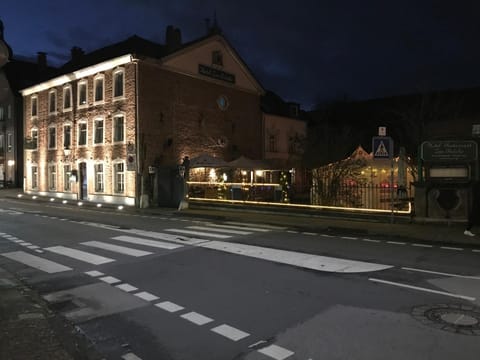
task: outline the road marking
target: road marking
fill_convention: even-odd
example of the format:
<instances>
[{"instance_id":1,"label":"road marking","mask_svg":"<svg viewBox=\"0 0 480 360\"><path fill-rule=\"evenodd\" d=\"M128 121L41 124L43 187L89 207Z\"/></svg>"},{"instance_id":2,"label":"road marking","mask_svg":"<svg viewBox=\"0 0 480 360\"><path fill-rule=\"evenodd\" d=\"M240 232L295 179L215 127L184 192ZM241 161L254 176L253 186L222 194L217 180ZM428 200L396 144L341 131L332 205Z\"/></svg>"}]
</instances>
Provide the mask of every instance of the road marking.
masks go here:
<instances>
[{"instance_id":1,"label":"road marking","mask_svg":"<svg viewBox=\"0 0 480 360\"><path fill-rule=\"evenodd\" d=\"M268 229L256 227L237 226L235 225L224 225L218 224L208 223L206 224L210 227L217 227L221 228L234 229L250 231L261 232L269 232L270 230Z\"/></svg>"},{"instance_id":2,"label":"road marking","mask_svg":"<svg viewBox=\"0 0 480 360\"><path fill-rule=\"evenodd\" d=\"M195 235L202 236L206 236L215 238L224 239L232 237L229 235L215 234L197 231L181 229L176 229L170 228L172 229L165 229L165 231L173 232L177 233Z\"/></svg>"},{"instance_id":3,"label":"road marking","mask_svg":"<svg viewBox=\"0 0 480 360\"><path fill-rule=\"evenodd\" d=\"M234 341L238 341L251 335L247 333L235 328L225 324L221 325L211 329L211 331L223 336L229 339Z\"/></svg>"},{"instance_id":4,"label":"road marking","mask_svg":"<svg viewBox=\"0 0 480 360\"><path fill-rule=\"evenodd\" d=\"M442 295L455 298L458 298L471 301L475 301L477 299L473 297L456 294L441 291L420 287L414 286L406 284L388 281L374 278L369 278L370 281L385 284L401 287L416 290Z\"/></svg>"},{"instance_id":5,"label":"road marking","mask_svg":"<svg viewBox=\"0 0 480 360\"><path fill-rule=\"evenodd\" d=\"M28 246L26 247L33 250L38 249L41 247L34 245L30 245Z\"/></svg>"},{"instance_id":6,"label":"road marking","mask_svg":"<svg viewBox=\"0 0 480 360\"><path fill-rule=\"evenodd\" d=\"M439 248L447 250L459 251L463 251L465 249L461 248L455 247L442 246Z\"/></svg>"},{"instance_id":7,"label":"road marking","mask_svg":"<svg viewBox=\"0 0 480 360\"><path fill-rule=\"evenodd\" d=\"M111 238L111 239L130 243L147 246L171 250L176 249L182 247L182 245L163 242L155 240L152 240L135 237L121 235L116 237Z\"/></svg>"},{"instance_id":8,"label":"road marking","mask_svg":"<svg viewBox=\"0 0 480 360\"><path fill-rule=\"evenodd\" d=\"M126 292L130 292L138 290L138 288L131 285L127 283L123 283L123 284L116 285L115 287L120 289Z\"/></svg>"},{"instance_id":9,"label":"road marking","mask_svg":"<svg viewBox=\"0 0 480 360\"><path fill-rule=\"evenodd\" d=\"M272 358L276 360L282 360L286 359L294 354L295 353L291 351L276 345L273 344L259 350L257 351Z\"/></svg>"},{"instance_id":10,"label":"road marking","mask_svg":"<svg viewBox=\"0 0 480 360\"><path fill-rule=\"evenodd\" d=\"M210 318L198 313L194 312L190 312L179 316L195 324L200 326L209 323L213 321L214 320Z\"/></svg>"},{"instance_id":11,"label":"road marking","mask_svg":"<svg viewBox=\"0 0 480 360\"><path fill-rule=\"evenodd\" d=\"M90 276L92 277L96 277L105 275L105 274L101 272L94 270L96 271L89 271L85 272L85 274Z\"/></svg>"},{"instance_id":12,"label":"road marking","mask_svg":"<svg viewBox=\"0 0 480 360\"><path fill-rule=\"evenodd\" d=\"M330 238L334 237L334 236L326 234L320 234L320 236Z\"/></svg>"},{"instance_id":13,"label":"road marking","mask_svg":"<svg viewBox=\"0 0 480 360\"><path fill-rule=\"evenodd\" d=\"M104 276L106 277L101 277L100 280L106 282L104 283L113 284L121 282L121 280L117 278L110 276Z\"/></svg>"},{"instance_id":14,"label":"road marking","mask_svg":"<svg viewBox=\"0 0 480 360\"><path fill-rule=\"evenodd\" d=\"M3 256L13 260L17 261L26 265L33 268L49 273L54 273L72 270L72 268L68 267L52 261L21 251L16 251L18 252L13 252L1 254Z\"/></svg>"},{"instance_id":15,"label":"road marking","mask_svg":"<svg viewBox=\"0 0 480 360\"><path fill-rule=\"evenodd\" d=\"M189 226L186 228L196 230L203 230L217 232L221 232L229 234L246 235L252 234L252 232L244 231L229 229L222 229L213 227L197 226Z\"/></svg>"},{"instance_id":16,"label":"road marking","mask_svg":"<svg viewBox=\"0 0 480 360\"><path fill-rule=\"evenodd\" d=\"M418 247L431 248L434 246L426 244L413 243L412 246Z\"/></svg>"},{"instance_id":17,"label":"road marking","mask_svg":"<svg viewBox=\"0 0 480 360\"><path fill-rule=\"evenodd\" d=\"M480 254L480 249L473 249L472 252L479 252Z\"/></svg>"},{"instance_id":18,"label":"road marking","mask_svg":"<svg viewBox=\"0 0 480 360\"><path fill-rule=\"evenodd\" d=\"M406 245L406 243L404 242L392 241L388 241L385 243L389 244L398 245Z\"/></svg>"},{"instance_id":19,"label":"road marking","mask_svg":"<svg viewBox=\"0 0 480 360\"><path fill-rule=\"evenodd\" d=\"M44 251L39 249L35 249L34 251L38 253L44 253Z\"/></svg>"},{"instance_id":20,"label":"road marking","mask_svg":"<svg viewBox=\"0 0 480 360\"><path fill-rule=\"evenodd\" d=\"M319 235L317 233L309 232L302 232L302 234L307 235L314 236Z\"/></svg>"},{"instance_id":21,"label":"road marking","mask_svg":"<svg viewBox=\"0 0 480 360\"><path fill-rule=\"evenodd\" d=\"M284 250L275 249L251 245L216 241L212 241L207 243L198 245L201 247L221 251L238 255L246 256L304 268L328 272L351 273L377 271L393 267L389 265L371 263L323 256Z\"/></svg>"},{"instance_id":22,"label":"road marking","mask_svg":"<svg viewBox=\"0 0 480 360\"><path fill-rule=\"evenodd\" d=\"M475 276L463 275L447 273L434 271L421 269L415 268L406 267L402 267L402 269L409 271L420 272L433 274L445 276L462 278L478 280L480 280L480 278L479 276Z\"/></svg>"},{"instance_id":23,"label":"road marking","mask_svg":"<svg viewBox=\"0 0 480 360\"><path fill-rule=\"evenodd\" d=\"M184 309L185 308L181 306L176 304L169 301L165 301L160 303L155 304L155 306L166 311L173 313Z\"/></svg>"},{"instance_id":24,"label":"road marking","mask_svg":"<svg viewBox=\"0 0 480 360\"><path fill-rule=\"evenodd\" d=\"M73 258L82 261L96 265L113 262L116 260L109 258L97 255L79 250L62 246L55 246L51 247L45 248L45 250L55 253Z\"/></svg>"},{"instance_id":25,"label":"road marking","mask_svg":"<svg viewBox=\"0 0 480 360\"><path fill-rule=\"evenodd\" d=\"M264 224L250 223L237 222L231 221L227 221L229 222L224 222L227 224L243 226L249 226L258 227L266 229L275 230L283 230L287 229L287 227L277 226Z\"/></svg>"},{"instance_id":26,"label":"road marking","mask_svg":"<svg viewBox=\"0 0 480 360\"><path fill-rule=\"evenodd\" d=\"M381 242L380 240L372 239L363 238L362 240L361 238L362 241L375 243L379 243Z\"/></svg>"},{"instance_id":27,"label":"road marking","mask_svg":"<svg viewBox=\"0 0 480 360\"><path fill-rule=\"evenodd\" d=\"M248 346L248 348L254 348L262 344L268 342L264 340L261 340Z\"/></svg>"},{"instance_id":28,"label":"road marking","mask_svg":"<svg viewBox=\"0 0 480 360\"><path fill-rule=\"evenodd\" d=\"M19 243L20 244L24 243L24 241L19 239L20 240L14 240L15 243Z\"/></svg>"},{"instance_id":29,"label":"road marking","mask_svg":"<svg viewBox=\"0 0 480 360\"><path fill-rule=\"evenodd\" d=\"M142 360L142 359L133 353L130 352L130 353L125 354L121 356L122 359L127 360Z\"/></svg>"},{"instance_id":30,"label":"road marking","mask_svg":"<svg viewBox=\"0 0 480 360\"><path fill-rule=\"evenodd\" d=\"M356 237L352 237L345 236L341 237L341 239L354 240L358 240L358 238Z\"/></svg>"},{"instance_id":31,"label":"road marking","mask_svg":"<svg viewBox=\"0 0 480 360\"><path fill-rule=\"evenodd\" d=\"M300 233L297 231L289 230L285 231L288 233L295 234Z\"/></svg>"},{"instance_id":32,"label":"road marking","mask_svg":"<svg viewBox=\"0 0 480 360\"><path fill-rule=\"evenodd\" d=\"M171 242L179 243L183 244L194 245L205 242L210 240L191 238L182 238L181 236L177 235L148 231L136 229L116 229L119 231L139 236L142 236L156 239L165 240Z\"/></svg>"},{"instance_id":33,"label":"road marking","mask_svg":"<svg viewBox=\"0 0 480 360\"><path fill-rule=\"evenodd\" d=\"M144 300L149 301L154 301L159 299L159 297L150 293L144 291L134 294L134 295Z\"/></svg>"},{"instance_id":34,"label":"road marking","mask_svg":"<svg viewBox=\"0 0 480 360\"><path fill-rule=\"evenodd\" d=\"M107 243L95 241L91 241L87 242L80 243L83 245L102 249L131 256L138 257L144 256L152 254L152 252L145 251L126 247L122 246L115 245Z\"/></svg>"}]
</instances>

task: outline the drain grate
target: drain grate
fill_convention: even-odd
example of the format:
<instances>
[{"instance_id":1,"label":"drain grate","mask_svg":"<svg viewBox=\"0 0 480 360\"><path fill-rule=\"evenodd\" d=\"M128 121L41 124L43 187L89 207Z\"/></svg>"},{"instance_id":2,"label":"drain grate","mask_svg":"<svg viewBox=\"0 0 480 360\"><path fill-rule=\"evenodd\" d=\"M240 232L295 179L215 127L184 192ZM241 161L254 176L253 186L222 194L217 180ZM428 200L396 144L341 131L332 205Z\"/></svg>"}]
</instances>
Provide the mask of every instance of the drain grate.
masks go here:
<instances>
[{"instance_id":1,"label":"drain grate","mask_svg":"<svg viewBox=\"0 0 480 360\"><path fill-rule=\"evenodd\" d=\"M413 308L412 312L412 316L423 324L442 330L465 335L475 335L480 336L480 309L474 306L458 304L440 304L438 305L424 305Z\"/></svg>"}]
</instances>

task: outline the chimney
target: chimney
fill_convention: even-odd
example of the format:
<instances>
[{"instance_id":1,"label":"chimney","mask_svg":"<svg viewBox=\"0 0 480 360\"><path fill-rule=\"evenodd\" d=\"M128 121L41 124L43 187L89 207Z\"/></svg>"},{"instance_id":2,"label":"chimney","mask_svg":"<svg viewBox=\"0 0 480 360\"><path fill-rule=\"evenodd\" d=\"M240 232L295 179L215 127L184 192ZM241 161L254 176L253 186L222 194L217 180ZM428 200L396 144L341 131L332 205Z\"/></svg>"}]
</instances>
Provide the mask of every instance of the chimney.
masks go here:
<instances>
[{"instance_id":1,"label":"chimney","mask_svg":"<svg viewBox=\"0 0 480 360\"><path fill-rule=\"evenodd\" d=\"M84 54L84 51L79 47L75 46L71 48L71 60L72 62L76 62L80 59L81 59Z\"/></svg>"},{"instance_id":2,"label":"chimney","mask_svg":"<svg viewBox=\"0 0 480 360\"><path fill-rule=\"evenodd\" d=\"M172 51L176 50L181 47L182 42L180 29L173 27L175 26L169 25L166 29L166 45L169 52Z\"/></svg>"},{"instance_id":3,"label":"chimney","mask_svg":"<svg viewBox=\"0 0 480 360\"><path fill-rule=\"evenodd\" d=\"M37 66L40 72L46 70L47 66L47 53L43 52L37 52Z\"/></svg>"}]
</instances>

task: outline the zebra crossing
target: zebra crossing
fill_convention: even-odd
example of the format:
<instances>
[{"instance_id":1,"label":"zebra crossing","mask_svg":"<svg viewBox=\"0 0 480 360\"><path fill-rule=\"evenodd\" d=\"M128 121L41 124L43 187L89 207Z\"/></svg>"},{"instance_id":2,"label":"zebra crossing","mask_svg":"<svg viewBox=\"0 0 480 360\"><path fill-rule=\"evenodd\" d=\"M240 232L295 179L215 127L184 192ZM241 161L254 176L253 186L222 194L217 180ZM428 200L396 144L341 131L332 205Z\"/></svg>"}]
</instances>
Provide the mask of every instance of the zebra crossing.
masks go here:
<instances>
[{"instance_id":1,"label":"zebra crossing","mask_svg":"<svg viewBox=\"0 0 480 360\"><path fill-rule=\"evenodd\" d=\"M78 266L72 265L81 263L98 266L114 262L123 257L139 258L152 255L161 252L167 252L190 246L201 246L211 241L228 239L234 236L245 236L257 233L261 234L269 231L283 229L279 227L228 222L218 224L206 222L181 228L170 228L157 232L138 229L124 229L101 224L85 222L79 224L114 230L124 234L111 237L107 239L86 241L67 246L63 244L54 246L42 247L23 240L13 235L0 232L0 237L18 246L23 246L25 250L19 250L1 253L0 256L34 269L51 274L75 270ZM33 255L29 251L39 253ZM102 252L101 256L98 251Z\"/></svg>"}]
</instances>

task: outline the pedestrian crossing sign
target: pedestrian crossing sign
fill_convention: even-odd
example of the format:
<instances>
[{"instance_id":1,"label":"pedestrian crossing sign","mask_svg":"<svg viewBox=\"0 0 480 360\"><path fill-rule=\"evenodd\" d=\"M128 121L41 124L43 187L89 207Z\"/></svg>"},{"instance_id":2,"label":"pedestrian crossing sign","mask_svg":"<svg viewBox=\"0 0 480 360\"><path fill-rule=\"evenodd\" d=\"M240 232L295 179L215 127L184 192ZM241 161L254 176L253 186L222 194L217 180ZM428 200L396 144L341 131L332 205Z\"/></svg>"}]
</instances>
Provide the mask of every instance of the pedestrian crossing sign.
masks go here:
<instances>
[{"instance_id":1,"label":"pedestrian crossing sign","mask_svg":"<svg viewBox=\"0 0 480 360\"><path fill-rule=\"evenodd\" d=\"M373 157L379 159L391 159L393 155L393 139L390 137L382 136L372 137L372 145Z\"/></svg>"}]
</instances>

